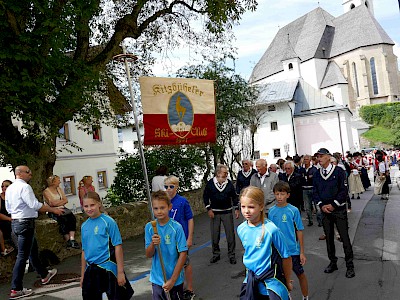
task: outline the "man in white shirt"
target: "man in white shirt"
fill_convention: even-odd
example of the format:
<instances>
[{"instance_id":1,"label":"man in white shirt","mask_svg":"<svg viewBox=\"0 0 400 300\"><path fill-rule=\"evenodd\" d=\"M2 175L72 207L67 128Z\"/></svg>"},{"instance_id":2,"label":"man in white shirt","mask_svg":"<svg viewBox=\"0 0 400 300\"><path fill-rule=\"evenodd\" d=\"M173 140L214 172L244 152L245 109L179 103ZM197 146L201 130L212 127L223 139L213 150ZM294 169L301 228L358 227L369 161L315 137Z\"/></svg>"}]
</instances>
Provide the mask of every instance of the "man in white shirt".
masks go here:
<instances>
[{"instance_id":1,"label":"man in white shirt","mask_svg":"<svg viewBox=\"0 0 400 300\"><path fill-rule=\"evenodd\" d=\"M7 188L6 193L6 209L11 214L12 222L12 231L16 234L18 243L18 255L14 266L11 287L10 299L17 299L28 296L32 294L32 289L23 288L23 280L25 269L25 265L28 257L36 271L41 277L41 284L48 284L57 272L57 268L49 271L41 264L38 255L38 248L36 239L34 235L35 231L35 220L38 216L38 212L50 212L60 216L63 212L63 209L54 208L49 206L45 206L37 200L31 187L28 183L32 177L32 171L26 166L18 166L15 170L16 181Z\"/></svg>"}]
</instances>

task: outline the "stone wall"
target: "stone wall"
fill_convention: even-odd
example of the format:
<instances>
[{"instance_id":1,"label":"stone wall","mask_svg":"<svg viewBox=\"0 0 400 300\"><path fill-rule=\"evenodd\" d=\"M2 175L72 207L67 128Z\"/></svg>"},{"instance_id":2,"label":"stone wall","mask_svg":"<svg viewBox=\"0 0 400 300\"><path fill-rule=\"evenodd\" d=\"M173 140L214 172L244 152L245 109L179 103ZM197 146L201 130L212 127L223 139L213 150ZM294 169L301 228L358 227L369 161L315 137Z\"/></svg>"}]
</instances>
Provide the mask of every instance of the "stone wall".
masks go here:
<instances>
[{"instance_id":1,"label":"stone wall","mask_svg":"<svg viewBox=\"0 0 400 300\"><path fill-rule=\"evenodd\" d=\"M121 235L124 240L142 234L145 226L151 219L148 202L146 201L141 201L130 204L126 204L119 206L106 209L106 211L117 223L120 229ZM51 219L46 215L42 214L36 221L36 236L40 251L46 249L51 250L61 261L68 257L80 254L82 251L75 249L66 249L64 240L58 230L58 226L57 222ZM0 257L0 282L10 281L12 270L16 257L16 249L13 253L5 257ZM190 202L194 215L205 212L202 196L203 189L182 193ZM77 224L76 240L80 242L80 226L87 218L85 214L76 214Z\"/></svg>"}]
</instances>

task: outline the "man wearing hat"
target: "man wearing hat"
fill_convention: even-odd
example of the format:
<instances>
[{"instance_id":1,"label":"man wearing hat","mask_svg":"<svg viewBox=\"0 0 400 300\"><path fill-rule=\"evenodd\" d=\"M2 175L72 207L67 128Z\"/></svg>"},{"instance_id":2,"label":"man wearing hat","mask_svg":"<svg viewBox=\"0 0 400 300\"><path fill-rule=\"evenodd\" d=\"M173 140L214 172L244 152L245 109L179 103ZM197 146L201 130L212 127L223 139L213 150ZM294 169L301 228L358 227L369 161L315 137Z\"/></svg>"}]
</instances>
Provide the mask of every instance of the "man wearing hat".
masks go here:
<instances>
[{"instance_id":1,"label":"man wearing hat","mask_svg":"<svg viewBox=\"0 0 400 300\"><path fill-rule=\"evenodd\" d=\"M347 279L355 276L353 260L353 251L348 232L348 222L346 204L347 189L345 185L346 175L344 170L331 164L330 159L331 155L326 148L320 148L317 152L317 158L321 167L318 172L314 175L313 182L313 200L321 209L323 216L322 222L326 237L326 241L328 256L330 263L323 272L327 273L331 273L338 269L337 264L338 259L335 254L335 246L334 242L335 236L334 227L335 223L343 243L346 265L347 269L346 274Z\"/></svg>"}]
</instances>

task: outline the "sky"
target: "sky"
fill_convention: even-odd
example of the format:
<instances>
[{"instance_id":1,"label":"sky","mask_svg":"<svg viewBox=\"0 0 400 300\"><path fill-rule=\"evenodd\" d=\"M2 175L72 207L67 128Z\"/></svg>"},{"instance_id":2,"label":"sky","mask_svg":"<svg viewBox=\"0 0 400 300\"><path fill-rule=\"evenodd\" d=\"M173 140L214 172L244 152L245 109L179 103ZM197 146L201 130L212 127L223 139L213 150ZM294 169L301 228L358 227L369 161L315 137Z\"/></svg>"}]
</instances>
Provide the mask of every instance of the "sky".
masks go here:
<instances>
[{"instance_id":1,"label":"sky","mask_svg":"<svg viewBox=\"0 0 400 300\"><path fill-rule=\"evenodd\" d=\"M264 53L280 28L311 11L319 6L335 17L343 14L342 0L289 0L285 1L279 0L258 0L258 9L254 12L246 12L243 16L240 24L233 29L236 39L233 44L238 50L235 65L236 72L246 79L250 77L252 70ZM375 17L387 33L395 43L394 50L395 54L400 58L400 17L399 4L398 0L373 0ZM164 76L176 70L190 61L193 62L192 52L188 49L181 48L172 54L168 62L158 63L153 70L156 76Z\"/></svg>"}]
</instances>

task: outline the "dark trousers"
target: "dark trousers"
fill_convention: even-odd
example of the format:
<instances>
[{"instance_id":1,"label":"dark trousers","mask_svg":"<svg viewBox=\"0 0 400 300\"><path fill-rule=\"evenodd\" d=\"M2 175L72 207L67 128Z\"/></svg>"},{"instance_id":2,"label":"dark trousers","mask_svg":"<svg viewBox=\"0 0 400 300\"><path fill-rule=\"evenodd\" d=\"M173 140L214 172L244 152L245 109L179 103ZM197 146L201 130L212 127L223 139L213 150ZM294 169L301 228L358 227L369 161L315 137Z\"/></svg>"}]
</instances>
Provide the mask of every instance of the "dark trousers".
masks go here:
<instances>
[{"instance_id":1,"label":"dark trousers","mask_svg":"<svg viewBox=\"0 0 400 300\"><path fill-rule=\"evenodd\" d=\"M228 247L228 254L229 258L235 258L235 240L234 227L233 216L232 212L226 213L214 213L214 217L211 221L210 226L211 224L211 230L212 248L213 256L219 256L221 251L219 246L221 226L221 222L223 224L226 236Z\"/></svg>"},{"instance_id":2,"label":"dark trousers","mask_svg":"<svg viewBox=\"0 0 400 300\"><path fill-rule=\"evenodd\" d=\"M74 214L70 213L63 215L58 216L54 214L50 213L49 212L49 217L53 219L58 222L59 226L59 231L63 236L69 234L70 231L76 231L76 218Z\"/></svg>"},{"instance_id":3,"label":"dark trousers","mask_svg":"<svg viewBox=\"0 0 400 300\"><path fill-rule=\"evenodd\" d=\"M166 294L162 287L156 284L152 283L152 299L155 300L166 300L168 299ZM179 285L175 286L169 291L170 299L173 300L182 300L183 298L183 283Z\"/></svg>"},{"instance_id":4,"label":"dark trousers","mask_svg":"<svg viewBox=\"0 0 400 300\"><path fill-rule=\"evenodd\" d=\"M304 205L307 215L308 221L311 222L312 222L313 218L312 216L313 204L313 199L312 201L313 195L313 190L311 189L303 189L303 195Z\"/></svg>"},{"instance_id":5,"label":"dark trousers","mask_svg":"<svg viewBox=\"0 0 400 300\"><path fill-rule=\"evenodd\" d=\"M19 291L23 289L23 279L25 271L26 262L29 257L30 262L38 274L43 278L47 277L48 271L42 264L39 259L38 252L38 247L36 239L34 235L35 231L35 219L20 219L18 220L12 220L12 229L15 234L17 238L18 250L16 261L14 266L11 284L11 289Z\"/></svg>"},{"instance_id":6,"label":"dark trousers","mask_svg":"<svg viewBox=\"0 0 400 300\"><path fill-rule=\"evenodd\" d=\"M85 271L82 286L82 298L85 300L103 300L103 293L106 293L108 299L113 300L127 300L131 299L134 293L130 283L125 275L126 282L124 286L119 286L117 279L112 272L93 264L88 266Z\"/></svg>"},{"instance_id":7,"label":"dark trousers","mask_svg":"<svg viewBox=\"0 0 400 300\"><path fill-rule=\"evenodd\" d=\"M353 251L348 232L348 221L346 208L341 210L336 210L329 214L323 213L323 217L322 221L324 230L326 237L326 241L328 256L329 260L333 263L336 263L338 259L335 254L335 238L334 225L336 224L339 233L342 240L345 255L346 267L354 267L353 262Z\"/></svg>"}]
</instances>

